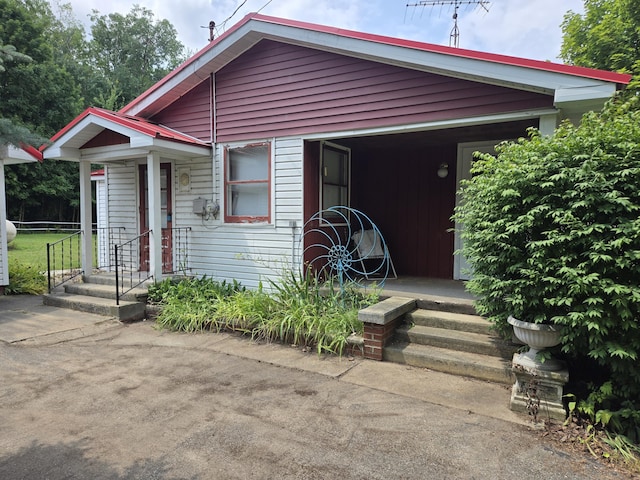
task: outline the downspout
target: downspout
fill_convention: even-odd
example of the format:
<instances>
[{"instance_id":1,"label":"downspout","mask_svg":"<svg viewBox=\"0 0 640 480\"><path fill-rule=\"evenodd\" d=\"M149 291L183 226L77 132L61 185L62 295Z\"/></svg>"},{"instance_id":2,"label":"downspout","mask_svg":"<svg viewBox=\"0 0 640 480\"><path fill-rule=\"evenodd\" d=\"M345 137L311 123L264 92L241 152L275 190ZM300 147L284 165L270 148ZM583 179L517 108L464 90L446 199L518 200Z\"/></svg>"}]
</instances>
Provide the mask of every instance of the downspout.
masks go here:
<instances>
[{"instance_id":1,"label":"downspout","mask_svg":"<svg viewBox=\"0 0 640 480\"><path fill-rule=\"evenodd\" d=\"M210 78L210 92L211 100L210 104L211 112L210 110L211 128L211 138L213 151L212 152L212 203L216 205L216 183L217 147L217 128L216 105L216 86L215 84L216 80L215 73L211 73Z\"/></svg>"}]
</instances>

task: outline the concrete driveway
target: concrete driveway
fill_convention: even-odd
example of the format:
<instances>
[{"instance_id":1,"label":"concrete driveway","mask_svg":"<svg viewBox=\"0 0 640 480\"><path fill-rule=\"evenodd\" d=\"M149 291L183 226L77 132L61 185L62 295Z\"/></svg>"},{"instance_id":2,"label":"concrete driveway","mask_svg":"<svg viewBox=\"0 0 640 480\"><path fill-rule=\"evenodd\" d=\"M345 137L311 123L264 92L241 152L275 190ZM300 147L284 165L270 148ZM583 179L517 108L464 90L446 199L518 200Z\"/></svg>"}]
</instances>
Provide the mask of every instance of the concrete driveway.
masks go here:
<instances>
[{"instance_id":1,"label":"concrete driveway","mask_svg":"<svg viewBox=\"0 0 640 480\"><path fill-rule=\"evenodd\" d=\"M158 331L148 322L125 325L107 319L59 309L52 311L60 326L43 325L37 303L18 315L7 300L0 300L0 478L15 479L398 479L548 479L623 478L589 458L566 454L529 429L528 419L508 411L509 388L400 365L357 359L321 357L294 347L254 343L230 334L183 334ZM29 320L18 340L10 333L21 329L14 323Z\"/></svg>"}]
</instances>

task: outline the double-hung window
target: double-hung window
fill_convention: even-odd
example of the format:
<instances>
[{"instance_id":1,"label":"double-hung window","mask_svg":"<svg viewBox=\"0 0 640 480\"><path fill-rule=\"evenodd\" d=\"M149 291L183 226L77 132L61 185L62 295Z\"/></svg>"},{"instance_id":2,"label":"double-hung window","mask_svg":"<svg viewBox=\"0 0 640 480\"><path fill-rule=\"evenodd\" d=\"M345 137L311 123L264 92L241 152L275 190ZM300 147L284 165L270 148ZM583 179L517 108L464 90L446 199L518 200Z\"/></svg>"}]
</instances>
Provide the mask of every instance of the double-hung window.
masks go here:
<instances>
[{"instance_id":1,"label":"double-hung window","mask_svg":"<svg viewBox=\"0 0 640 480\"><path fill-rule=\"evenodd\" d=\"M270 143L260 143L237 148L225 148L225 221L231 223L236 222L270 222Z\"/></svg>"}]
</instances>

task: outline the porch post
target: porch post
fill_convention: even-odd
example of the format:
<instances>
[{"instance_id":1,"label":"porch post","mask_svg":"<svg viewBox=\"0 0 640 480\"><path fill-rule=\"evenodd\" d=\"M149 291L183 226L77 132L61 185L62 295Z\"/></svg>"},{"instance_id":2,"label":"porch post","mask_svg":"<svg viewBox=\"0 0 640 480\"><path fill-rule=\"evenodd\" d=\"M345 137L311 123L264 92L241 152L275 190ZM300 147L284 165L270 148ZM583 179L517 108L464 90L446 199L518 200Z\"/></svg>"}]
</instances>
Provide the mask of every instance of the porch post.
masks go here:
<instances>
[{"instance_id":1,"label":"porch post","mask_svg":"<svg viewBox=\"0 0 640 480\"><path fill-rule=\"evenodd\" d=\"M160 161L158 152L152 152L147 155L148 197L149 226L151 233L149 240L149 273L153 276L155 281L162 281L162 229L161 206Z\"/></svg>"},{"instance_id":2,"label":"porch post","mask_svg":"<svg viewBox=\"0 0 640 480\"><path fill-rule=\"evenodd\" d=\"M91 275L93 267L93 252L92 229L92 210L91 187L91 162L80 161L79 166L80 188L80 217L81 229L83 233L82 237L81 254L81 265L84 275Z\"/></svg>"},{"instance_id":3,"label":"porch post","mask_svg":"<svg viewBox=\"0 0 640 480\"><path fill-rule=\"evenodd\" d=\"M0 289L9 283L8 267L8 251L7 242L6 219L6 199L5 184L4 161L0 158Z\"/></svg>"},{"instance_id":4,"label":"porch post","mask_svg":"<svg viewBox=\"0 0 640 480\"><path fill-rule=\"evenodd\" d=\"M557 114L552 115L544 115L540 117L539 122L539 127L540 133L544 136L552 136L557 126Z\"/></svg>"}]
</instances>

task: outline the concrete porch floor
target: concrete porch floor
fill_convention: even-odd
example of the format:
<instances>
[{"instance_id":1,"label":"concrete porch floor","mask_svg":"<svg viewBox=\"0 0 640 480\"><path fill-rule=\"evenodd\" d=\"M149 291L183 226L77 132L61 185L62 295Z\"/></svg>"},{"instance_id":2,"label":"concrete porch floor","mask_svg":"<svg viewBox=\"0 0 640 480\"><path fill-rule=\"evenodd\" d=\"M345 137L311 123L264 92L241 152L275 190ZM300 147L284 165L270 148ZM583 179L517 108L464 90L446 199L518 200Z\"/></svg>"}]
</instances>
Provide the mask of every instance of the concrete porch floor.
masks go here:
<instances>
[{"instance_id":1,"label":"concrete porch floor","mask_svg":"<svg viewBox=\"0 0 640 480\"><path fill-rule=\"evenodd\" d=\"M387 279L382 290L384 296L409 296L418 298L423 297L445 297L474 301L473 295L465 290L465 282L463 281L420 277L399 277L396 279Z\"/></svg>"}]
</instances>

